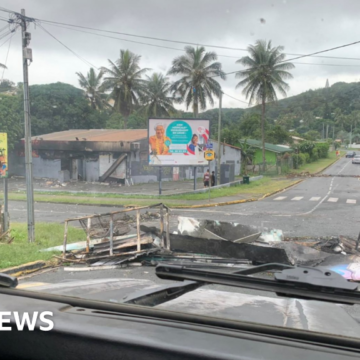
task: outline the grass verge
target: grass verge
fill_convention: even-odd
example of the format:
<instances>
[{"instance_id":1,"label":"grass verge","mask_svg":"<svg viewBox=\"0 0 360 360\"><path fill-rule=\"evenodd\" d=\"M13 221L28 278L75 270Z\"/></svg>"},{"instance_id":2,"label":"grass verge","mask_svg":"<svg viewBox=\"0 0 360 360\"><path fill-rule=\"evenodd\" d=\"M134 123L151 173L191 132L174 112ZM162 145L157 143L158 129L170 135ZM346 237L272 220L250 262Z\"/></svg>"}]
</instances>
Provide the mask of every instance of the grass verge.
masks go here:
<instances>
[{"instance_id":1,"label":"grass verge","mask_svg":"<svg viewBox=\"0 0 360 360\"><path fill-rule=\"evenodd\" d=\"M295 181L287 179L276 179L269 177L263 177L262 179L252 182L247 185L240 184L235 186L211 190L210 193L210 197L214 199L220 197L233 197L239 195L245 195L245 197L243 198L260 197L263 195L280 189L291 185ZM204 193L188 194L169 196L165 198L171 199L186 200L206 200L209 196L208 192Z\"/></svg>"},{"instance_id":2,"label":"grass verge","mask_svg":"<svg viewBox=\"0 0 360 360\"><path fill-rule=\"evenodd\" d=\"M11 267L38 260L42 260L46 261L51 259L54 254L59 254L59 252L39 252L40 249L61 245L63 242L63 234L64 228L62 224L50 223L38 223L35 225L36 239L35 243L29 243L27 240L27 225L23 223L11 223L11 234L14 239L11 244L0 244L0 269ZM85 232L79 228L69 227L68 238L68 243L86 240Z\"/></svg>"},{"instance_id":3,"label":"grass verge","mask_svg":"<svg viewBox=\"0 0 360 360\"><path fill-rule=\"evenodd\" d=\"M83 193L74 195L70 193L62 192L60 194L52 192L53 193L36 193L34 197L37 202L63 203L76 204L106 205L111 206L126 206L130 205L147 206L162 202L171 207L197 204L203 200L209 199L209 193L184 194L164 196L148 196L144 195L143 197L131 195L126 196L122 194L114 194L110 196L100 196L103 194ZM240 185L217 189L210 190L210 199L230 197L231 199L238 198L246 199L254 197L257 198L267 193L279 190L292 184L295 180L283 179L277 179L269 177L265 177L261 179L253 182L248 185ZM9 200L17 200L26 201L26 193L9 193Z\"/></svg>"},{"instance_id":4,"label":"grass verge","mask_svg":"<svg viewBox=\"0 0 360 360\"><path fill-rule=\"evenodd\" d=\"M303 165L300 169L292 170L292 173L296 173L309 172L310 174L314 174L320 172L333 163L337 160L336 153L337 152L333 151L329 153L329 157L328 158L320 159L316 162L310 163ZM340 151L340 156L343 156L345 153L345 151Z\"/></svg>"}]
</instances>

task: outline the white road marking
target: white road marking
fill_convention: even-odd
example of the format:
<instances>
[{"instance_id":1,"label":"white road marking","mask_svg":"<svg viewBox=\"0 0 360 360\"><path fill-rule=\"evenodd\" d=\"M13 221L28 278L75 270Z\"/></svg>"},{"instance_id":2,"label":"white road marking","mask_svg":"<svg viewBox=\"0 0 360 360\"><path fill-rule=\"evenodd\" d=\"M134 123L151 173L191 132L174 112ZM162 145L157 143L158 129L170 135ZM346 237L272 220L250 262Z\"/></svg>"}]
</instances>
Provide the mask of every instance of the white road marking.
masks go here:
<instances>
[{"instance_id":1,"label":"white road marking","mask_svg":"<svg viewBox=\"0 0 360 360\"><path fill-rule=\"evenodd\" d=\"M356 204L357 201L353 199L347 199L346 203L351 204Z\"/></svg>"},{"instance_id":2,"label":"white road marking","mask_svg":"<svg viewBox=\"0 0 360 360\"><path fill-rule=\"evenodd\" d=\"M301 196L297 196L299 197L295 197L290 200L293 200L298 201L304 198Z\"/></svg>"},{"instance_id":3,"label":"white road marking","mask_svg":"<svg viewBox=\"0 0 360 360\"><path fill-rule=\"evenodd\" d=\"M332 197L328 199L328 202L336 202L340 199L336 198L332 198Z\"/></svg>"},{"instance_id":4,"label":"white road marking","mask_svg":"<svg viewBox=\"0 0 360 360\"><path fill-rule=\"evenodd\" d=\"M338 176L345 168L346 167L351 163L349 162L347 162L344 167L340 170L339 171L337 174Z\"/></svg>"},{"instance_id":5,"label":"white road marking","mask_svg":"<svg viewBox=\"0 0 360 360\"><path fill-rule=\"evenodd\" d=\"M272 200L278 201L285 200L283 199L287 198L287 196L282 196L278 197Z\"/></svg>"},{"instance_id":6,"label":"white road marking","mask_svg":"<svg viewBox=\"0 0 360 360\"><path fill-rule=\"evenodd\" d=\"M310 201L316 201L320 200L320 197L312 197L311 196Z\"/></svg>"}]
</instances>

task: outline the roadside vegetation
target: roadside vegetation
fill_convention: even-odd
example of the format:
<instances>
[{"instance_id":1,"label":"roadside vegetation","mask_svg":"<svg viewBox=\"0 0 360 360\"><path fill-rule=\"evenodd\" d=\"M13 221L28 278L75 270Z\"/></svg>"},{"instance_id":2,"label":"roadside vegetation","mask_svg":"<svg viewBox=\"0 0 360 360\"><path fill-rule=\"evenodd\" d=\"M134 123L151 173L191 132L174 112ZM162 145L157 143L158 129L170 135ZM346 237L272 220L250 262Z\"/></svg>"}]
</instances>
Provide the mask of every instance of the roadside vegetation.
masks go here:
<instances>
[{"instance_id":1,"label":"roadside vegetation","mask_svg":"<svg viewBox=\"0 0 360 360\"><path fill-rule=\"evenodd\" d=\"M48 261L55 255L59 255L61 252L40 252L39 250L63 244L63 237L64 227L62 224L52 223L36 223L35 227L36 235L36 239L35 243L29 243L27 239L27 224L23 223L11 223L11 236L13 240L10 244L0 243L0 269L8 268L30 262L41 260ZM83 229L69 226L68 239L68 243L86 240L86 236Z\"/></svg>"},{"instance_id":2,"label":"roadside vegetation","mask_svg":"<svg viewBox=\"0 0 360 360\"><path fill-rule=\"evenodd\" d=\"M35 201L40 202L60 203L83 204L124 206L133 205L139 205L144 206L151 205L162 202L171 207L195 204L198 201L207 200L209 197L209 191L203 193L170 195L157 196L143 195L104 194L98 193L81 193L76 195L65 192L57 193L53 192L43 193L35 193ZM263 177L262 179L251 182L247 185L240 184L236 186L210 190L210 199L221 199L221 201L229 201L241 196L245 199L252 198L258 198L270 192L279 190L284 187L291 185L293 181L283 178L277 179L269 177ZM25 192L9 193L9 200L26 200ZM222 199L228 197L230 199Z\"/></svg>"},{"instance_id":3,"label":"roadside vegetation","mask_svg":"<svg viewBox=\"0 0 360 360\"><path fill-rule=\"evenodd\" d=\"M316 162L308 163L303 164L301 167L292 171L294 173L298 173L309 172L310 174L314 174L319 172L329 166L337 160L338 158L336 155L336 151L330 151L328 157L317 160ZM342 150L341 150L340 153L340 157L341 157L347 152Z\"/></svg>"}]
</instances>

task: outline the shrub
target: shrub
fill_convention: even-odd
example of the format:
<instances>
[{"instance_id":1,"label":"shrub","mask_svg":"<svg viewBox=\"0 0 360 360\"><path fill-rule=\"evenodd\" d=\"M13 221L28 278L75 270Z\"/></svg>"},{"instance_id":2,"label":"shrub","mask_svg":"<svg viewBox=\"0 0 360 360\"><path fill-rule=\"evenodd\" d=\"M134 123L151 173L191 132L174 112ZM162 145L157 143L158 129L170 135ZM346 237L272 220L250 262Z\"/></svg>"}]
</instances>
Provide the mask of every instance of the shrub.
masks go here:
<instances>
[{"instance_id":1,"label":"shrub","mask_svg":"<svg viewBox=\"0 0 360 360\"><path fill-rule=\"evenodd\" d=\"M310 158L311 156L311 161L317 161L319 158L319 150L318 148L314 148L312 151Z\"/></svg>"},{"instance_id":2,"label":"shrub","mask_svg":"<svg viewBox=\"0 0 360 360\"><path fill-rule=\"evenodd\" d=\"M301 160L300 162L300 166L305 164L306 162L306 155L302 153L300 153L299 156Z\"/></svg>"},{"instance_id":3,"label":"shrub","mask_svg":"<svg viewBox=\"0 0 360 360\"><path fill-rule=\"evenodd\" d=\"M329 147L330 146L329 143L317 143L316 142L315 147L318 151L318 157L321 158L326 158L328 157Z\"/></svg>"},{"instance_id":4,"label":"shrub","mask_svg":"<svg viewBox=\"0 0 360 360\"><path fill-rule=\"evenodd\" d=\"M299 153L301 154L297 154L293 155L293 165L295 169L299 169L304 163L305 165L306 159L305 154Z\"/></svg>"},{"instance_id":5,"label":"shrub","mask_svg":"<svg viewBox=\"0 0 360 360\"><path fill-rule=\"evenodd\" d=\"M299 149L301 153L308 153L310 155L312 150L315 146L315 144L313 142L309 141L305 141L299 144Z\"/></svg>"},{"instance_id":6,"label":"shrub","mask_svg":"<svg viewBox=\"0 0 360 360\"><path fill-rule=\"evenodd\" d=\"M305 159L306 163L310 163L312 161L311 158L310 154L306 153L303 155L305 155Z\"/></svg>"}]
</instances>

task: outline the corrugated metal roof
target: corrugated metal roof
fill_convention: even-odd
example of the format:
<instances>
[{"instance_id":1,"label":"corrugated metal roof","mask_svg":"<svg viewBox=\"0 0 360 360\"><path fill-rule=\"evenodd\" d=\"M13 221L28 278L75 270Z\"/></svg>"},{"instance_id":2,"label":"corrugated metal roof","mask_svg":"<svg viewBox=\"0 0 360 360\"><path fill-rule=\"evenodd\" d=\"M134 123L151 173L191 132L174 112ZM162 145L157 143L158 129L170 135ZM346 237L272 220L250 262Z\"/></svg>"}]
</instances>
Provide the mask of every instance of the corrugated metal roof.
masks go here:
<instances>
[{"instance_id":1,"label":"corrugated metal roof","mask_svg":"<svg viewBox=\"0 0 360 360\"><path fill-rule=\"evenodd\" d=\"M285 148L280 146L268 143L265 143L265 149L272 152L279 153L289 152L293 152L293 149L289 148ZM247 140L247 144L257 148L262 148L262 143L260 140L248 139ZM244 142L244 140L243 140L239 142Z\"/></svg>"},{"instance_id":2,"label":"corrugated metal roof","mask_svg":"<svg viewBox=\"0 0 360 360\"><path fill-rule=\"evenodd\" d=\"M32 137L32 140L55 141L79 141L75 139L77 138L81 141L88 141L111 142L126 141L130 142L146 138L148 135L148 129L91 129L87 130L77 129L75 130L70 130L41 135L36 136Z\"/></svg>"}]
</instances>

